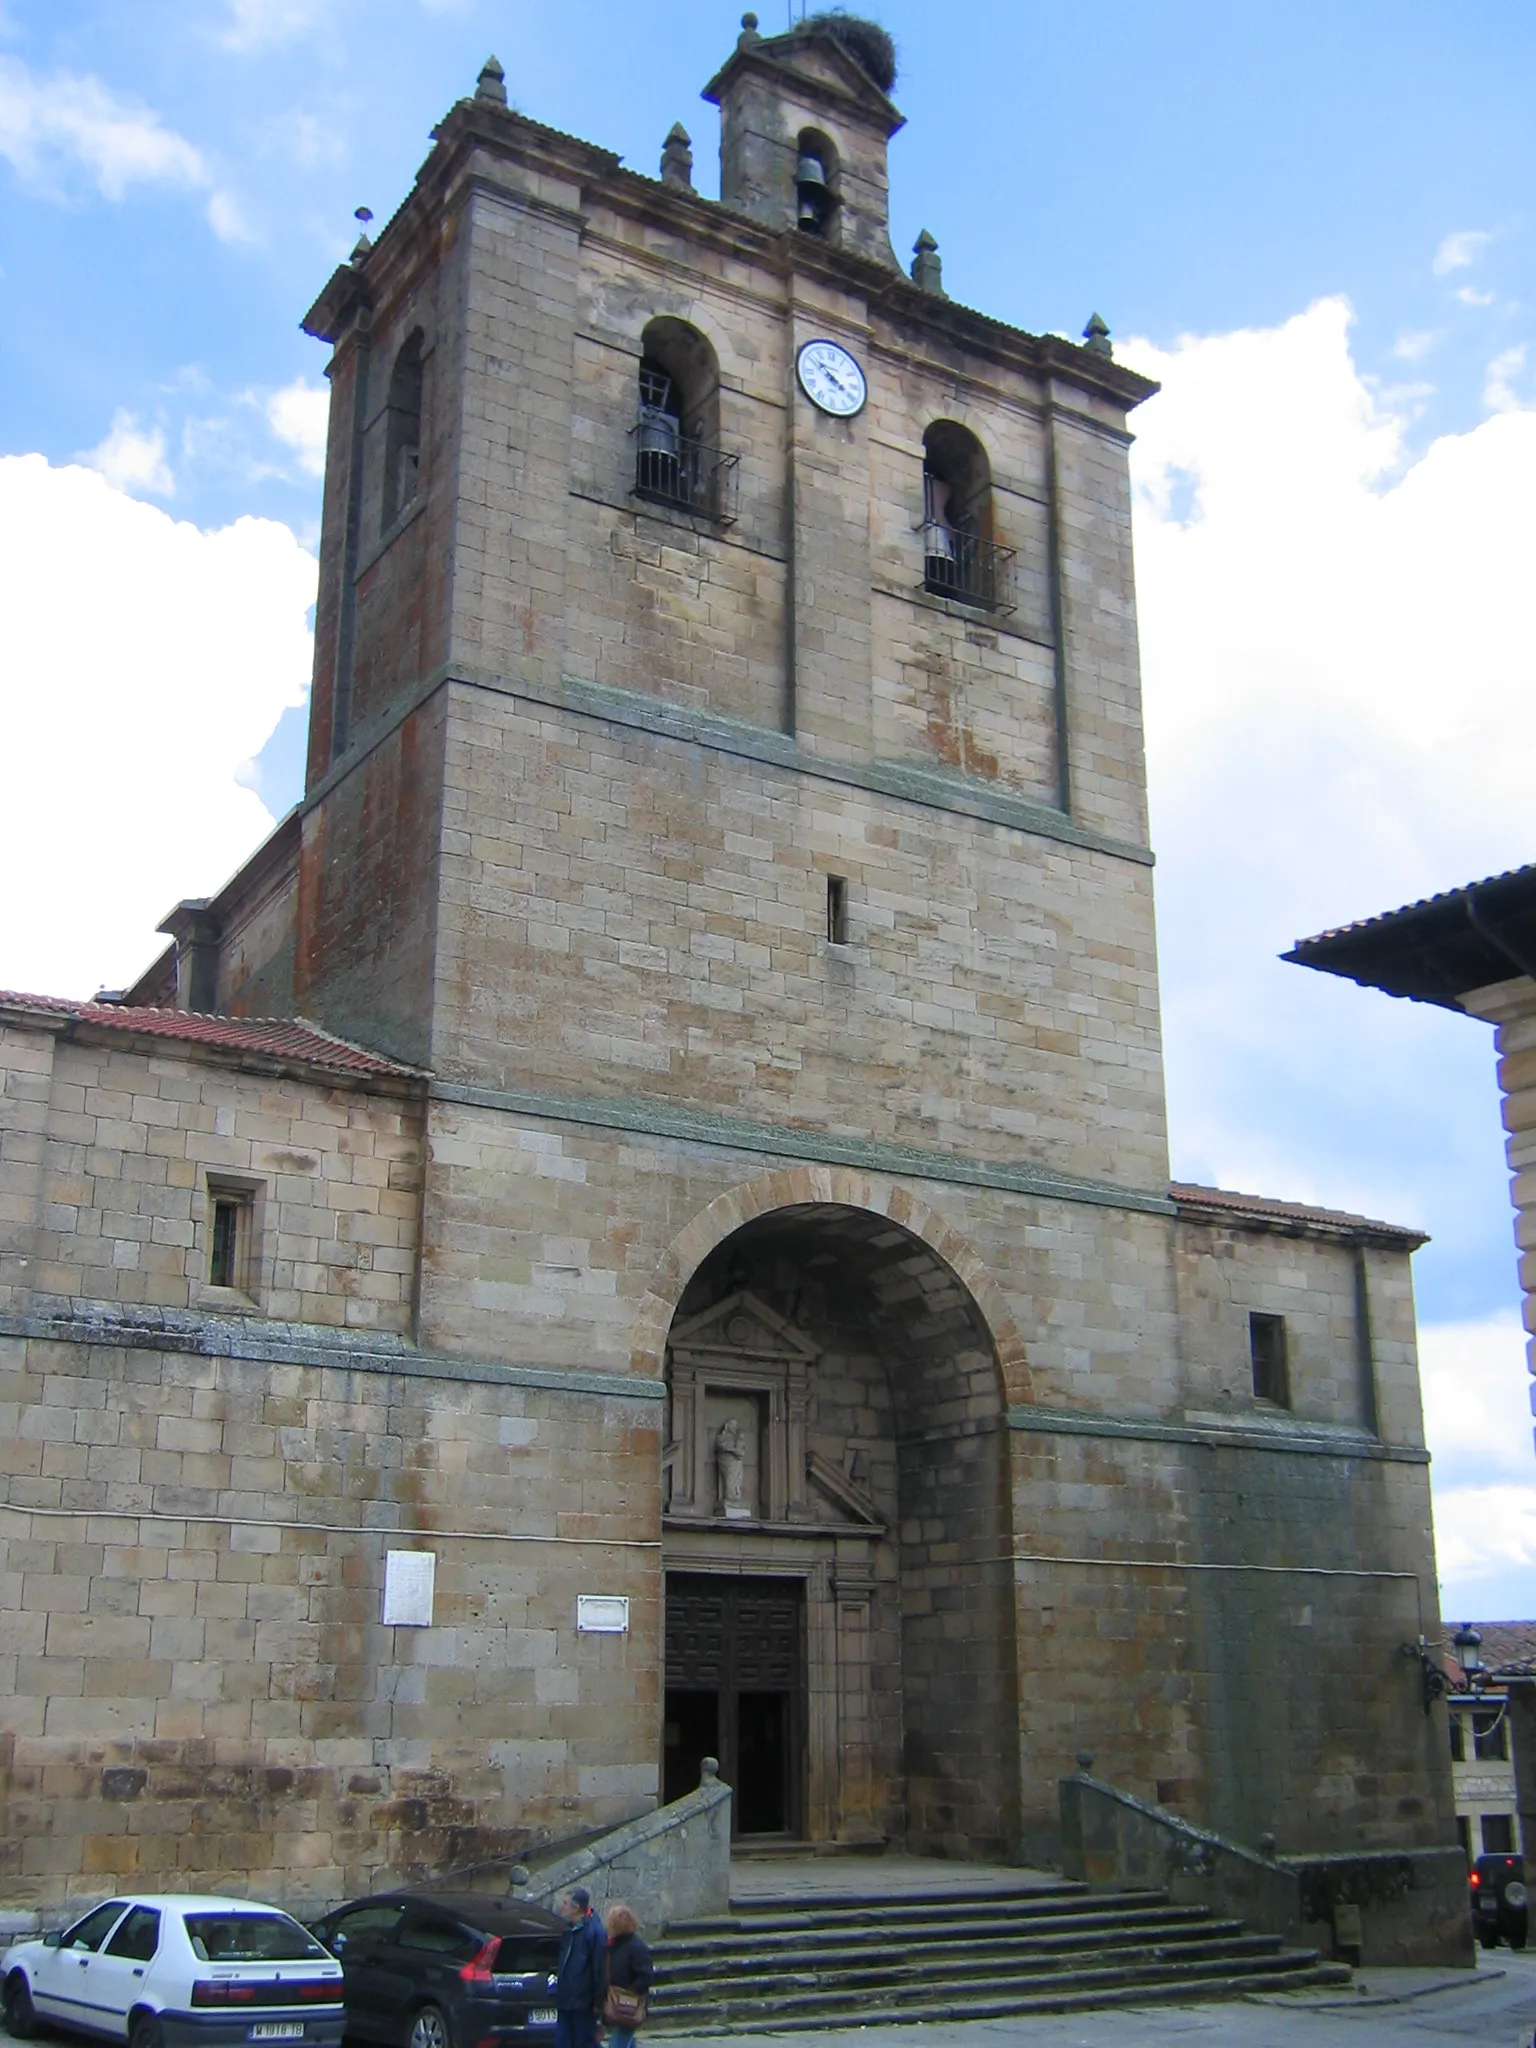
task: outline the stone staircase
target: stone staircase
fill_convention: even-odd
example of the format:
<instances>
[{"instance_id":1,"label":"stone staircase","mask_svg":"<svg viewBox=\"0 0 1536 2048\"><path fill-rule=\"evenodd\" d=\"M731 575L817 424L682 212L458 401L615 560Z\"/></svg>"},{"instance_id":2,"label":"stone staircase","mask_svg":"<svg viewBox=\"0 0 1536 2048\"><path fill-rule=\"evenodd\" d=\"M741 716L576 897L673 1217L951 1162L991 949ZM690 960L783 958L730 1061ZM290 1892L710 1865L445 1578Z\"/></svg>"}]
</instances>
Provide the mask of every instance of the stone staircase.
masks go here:
<instances>
[{"instance_id":1,"label":"stone staircase","mask_svg":"<svg viewBox=\"0 0 1536 2048\"><path fill-rule=\"evenodd\" d=\"M1199 1906L1180 1906L1158 1891L1089 1892L1084 1886L1065 1883L876 1896L854 1892L741 1900L727 1916L674 1923L657 1946L650 2033L711 2034L997 2017L1135 2003L1188 2000L1350 1981L1348 1967L1321 1961L1316 1951L1283 1949L1278 1937L1246 1933L1242 1923Z\"/></svg>"}]
</instances>

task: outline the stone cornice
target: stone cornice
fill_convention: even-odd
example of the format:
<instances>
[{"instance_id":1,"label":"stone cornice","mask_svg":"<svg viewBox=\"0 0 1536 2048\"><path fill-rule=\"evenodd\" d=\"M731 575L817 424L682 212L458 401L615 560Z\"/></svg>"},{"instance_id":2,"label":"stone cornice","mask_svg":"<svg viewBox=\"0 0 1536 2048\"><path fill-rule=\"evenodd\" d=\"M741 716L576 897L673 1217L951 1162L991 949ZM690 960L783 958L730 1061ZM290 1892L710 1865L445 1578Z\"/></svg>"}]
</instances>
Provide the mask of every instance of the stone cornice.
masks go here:
<instances>
[{"instance_id":1,"label":"stone cornice","mask_svg":"<svg viewBox=\"0 0 1536 2048\"><path fill-rule=\"evenodd\" d=\"M357 308L390 297L413 262L404 243L432 203L450 207L463 196L455 190L477 151L568 178L580 189L582 213L545 196L512 191L480 169L468 172L473 185L580 224L597 198L619 211L656 223L740 260L745 257L781 278L801 272L878 302L886 314L1039 379L1057 377L1129 411L1159 389L1155 382L1061 337L1033 335L952 300L925 291L886 264L787 230L774 230L694 192L684 192L624 167L616 154L489 103L459 101L434 133L435 147L419 171L415 184L360 264L339 266L301 325L317 338L337 342Z\"/></svg>"},{"instance_id":2,"label":"stone cornice","mask_svg":"<svg viewBox=\"0 0 1536 2048\"><path fill-rule=\"evenodd\" d=\"M505 695L836 784L975 819L1147 867L1155 863L1150 849L1094 831L1049 805L1013 795L997 785L922 764L890 760L842 762L808 753L790 735L617 687L569 679L553 686L534 679L515 680L455 662L438 667L355 743L306 796L300 808L306 813L320 803L370 754L443 687L452 684Z\"/></svg>"},{"instance_id":3,"label":"stone cornice","mask_svg":"<svg viewBox=\"0 0 1536 2048\"><path fill-rule=\"evenodd\" d=\"M138 1310L92 1300L39 1297L25 1310L0 1312L0 1337L129 1349L151 1349L187 1355L492 1384L655 1402L665 1397L665 1383L647 1377L582 1368L572 1369L460 1357L416 1346L386 1335L177 1310Z\"/></svg>"},{"instance_id":4,"label":"stone cornice","mask_svg":"<svg viewBox=\"0 0 1536 2048\"><path fill-rule=\"evenodd\" d=\"M1298 1422L1287 1425L1212 1425L1096 1415L1020 1404L1008 1409L1007 1426L1013 1431L1195 1445L1211 1448L1429 1465L1431 1453L1419 1447L1387 1444L1360 1431Z\"/></svg>"},{"instance_id":5,"label":"stone cornice","mask_svg":"<svg viewBox=\"0 0 1536 2048\"><path fill-rule=\"evenodd\" d=\"M564 1097L537 1090L503 1089L439 1078L429 1085L431 1100L557 1123L642 1134L658 1139L771 1156L786 1162L840 1165L897 1179L919 1179L959 1186L978 1186L1048 1200L1080 1203L1164 1216L1173 1215L1173 1204L1161 1194L1064 1174L1031 1162L988 1162L879 1139L842 1137L806 1128L766 1124L651 1098Z\"/></svg>"}]
</instances>

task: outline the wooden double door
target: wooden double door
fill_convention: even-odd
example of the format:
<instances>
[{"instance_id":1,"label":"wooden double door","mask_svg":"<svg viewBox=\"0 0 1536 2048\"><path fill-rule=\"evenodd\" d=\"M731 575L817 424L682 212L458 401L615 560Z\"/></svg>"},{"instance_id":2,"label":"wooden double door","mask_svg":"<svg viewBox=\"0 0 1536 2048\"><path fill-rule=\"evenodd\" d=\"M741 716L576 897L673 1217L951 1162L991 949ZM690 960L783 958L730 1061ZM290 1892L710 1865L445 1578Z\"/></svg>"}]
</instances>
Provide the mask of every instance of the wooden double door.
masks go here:
<instances>
[{"instance_id":1,"label":"wooden double door","mask_svg":"<svg viewBox=\"0 0 1536 2048\"><path fill-rule=\"evenodd\" d=\"M664 1797L669 1802L697 1788L703 1756L717 1756L724 1781L733 1787L733 1834L799 1840L803 1832L806 1655L804 1582L799 1579L671 1572L666 1575Z\"/></svg>"}]
</instances>

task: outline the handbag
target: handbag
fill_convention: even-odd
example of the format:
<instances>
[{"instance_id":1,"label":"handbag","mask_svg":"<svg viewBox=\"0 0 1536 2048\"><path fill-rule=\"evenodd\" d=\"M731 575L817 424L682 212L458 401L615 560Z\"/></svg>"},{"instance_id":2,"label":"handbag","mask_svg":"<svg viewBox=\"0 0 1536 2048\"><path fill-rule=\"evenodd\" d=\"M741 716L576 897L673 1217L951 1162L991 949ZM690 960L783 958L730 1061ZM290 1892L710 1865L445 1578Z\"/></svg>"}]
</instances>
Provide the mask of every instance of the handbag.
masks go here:
<instances>
[{"instance_id":1,"label":"handbag","mask_svg":"<svg viewBox=\"0 0 1536 2048\"><path fill-rule=\"evenodd\" d=\"M628 2031L636 2029L645 2023L647 2015L647 1999L646 1992L610 1984L605 1995L602 2013L604 2024Z\"/></svg>"}]
</instances>

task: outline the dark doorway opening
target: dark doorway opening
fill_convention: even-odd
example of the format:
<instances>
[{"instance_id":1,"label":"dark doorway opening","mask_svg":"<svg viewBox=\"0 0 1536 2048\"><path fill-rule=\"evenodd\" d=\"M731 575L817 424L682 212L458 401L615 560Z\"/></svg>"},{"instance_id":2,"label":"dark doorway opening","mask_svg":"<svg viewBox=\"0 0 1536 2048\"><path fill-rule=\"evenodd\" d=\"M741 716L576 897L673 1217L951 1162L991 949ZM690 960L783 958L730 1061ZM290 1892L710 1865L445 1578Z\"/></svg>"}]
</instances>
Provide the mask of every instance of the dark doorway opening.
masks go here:
<instances>
[{"instance_id":1,"label":"dark doorway opening","mask_svg":"<svg viewBox=\"0 0 1536 2048\"><path fill-rule=\"evenodd\" d=\"M733 1834L798 1838L803 1829L804 1669L804 1588L802 1580L668 1573L667 1582L664 1796L669 1802L697 1788L702 1757L717 1755L724 1780L733 1787Z\"/></svg>"},{"instance_id":2,"label":"dark doorway opening","mask_svg":"<svg viewBox=\"0 0 1536 2048\"><path fill-rule=\"evenodd\" d=\"M694 1692L668 1687L666 1691L663 1796L667 1804L686 1795L700 1785L702 1759L707 1756L720 1757L719 1697L716 1692Z\"/></svg>"}]
</instances>

